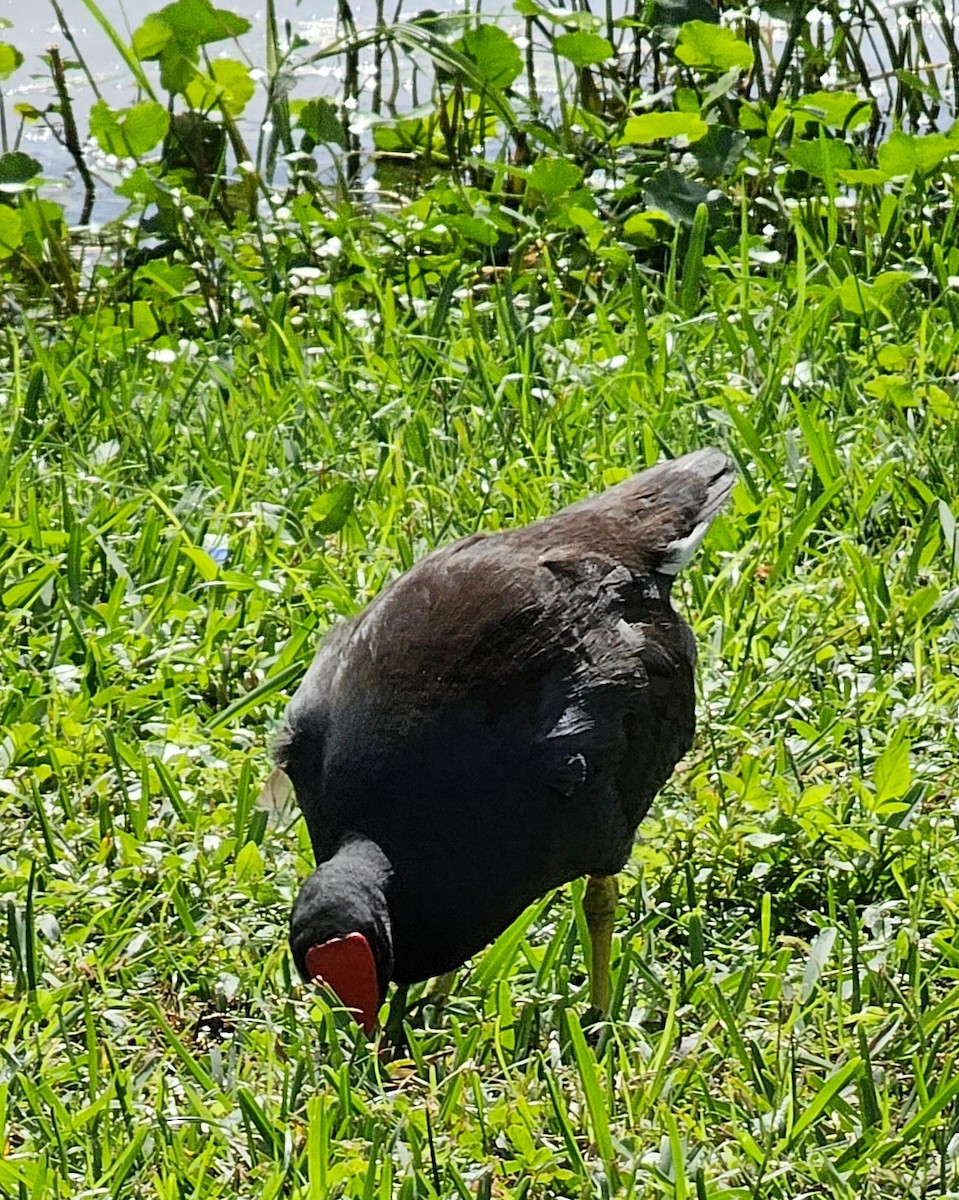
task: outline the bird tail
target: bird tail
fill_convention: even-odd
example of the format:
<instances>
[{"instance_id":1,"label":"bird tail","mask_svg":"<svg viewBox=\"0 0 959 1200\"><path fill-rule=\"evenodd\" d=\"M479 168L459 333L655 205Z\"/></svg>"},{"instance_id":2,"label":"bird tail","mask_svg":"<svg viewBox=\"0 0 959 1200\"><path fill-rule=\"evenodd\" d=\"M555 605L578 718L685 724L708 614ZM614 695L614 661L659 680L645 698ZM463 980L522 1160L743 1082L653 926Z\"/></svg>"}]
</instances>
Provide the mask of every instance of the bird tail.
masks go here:
<instances>
[{"instance_id":1,"label":"bird tail","mask_svg":"<svg viewBox=\"0 0 959 1200\"><path fill-rule=\"evenodd\" d=\"M655 572L670 579L691 560L706 534L709 525L727 501L736 477L733 462L719 450L706 448L660 464L629 478L605 492L573 505L541 523L543 540L555 543L560 535L565 543L599 550L624 564L635 576Z\"/></svg>"},{"instance_id":2,"label":"bird tail","mask_svg":"<svg viewBox=\"0 0 959 1200\"><path fill-rule=\"evenodd\" d=\"M665 550L657 568L663 574L674 576L692 559L701 544L712 521L726 503L736 478L734 465L726 455L714 449L707 448L666 463L646 473L662 472L662 500L667 506L671 505L682 514L682 529L676 537L666 543Z\"/></svg>"}]
</instances>

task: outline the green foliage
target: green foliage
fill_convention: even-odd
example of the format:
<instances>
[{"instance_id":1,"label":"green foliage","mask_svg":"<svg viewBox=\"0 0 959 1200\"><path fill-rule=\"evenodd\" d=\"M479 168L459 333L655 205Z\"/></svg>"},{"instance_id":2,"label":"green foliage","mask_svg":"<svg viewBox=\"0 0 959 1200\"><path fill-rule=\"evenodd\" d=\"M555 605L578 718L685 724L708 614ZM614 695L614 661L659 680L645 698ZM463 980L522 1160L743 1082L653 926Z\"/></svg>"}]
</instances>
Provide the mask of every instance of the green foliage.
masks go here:
<instances>
[{"instance_id":1,"label":"green foliage","mask_svg":"<svg viewBox=\"0 0 959 1200\"><path fill-rule=\"evenodd\" d=\"M231 117L239 117L254 94L255 87L248 67L244 64L233 60L217 58L210 63L210 74L196 73L184 90L184 95L191 107L207 111L218 105Z\"/></svg>"},{"instance_id":2,"label":"green foliage","mask_svg":"<svg viewBox=\"0 0 959 1200\"><path fill-rule=\"evenodd\" d=\"M10 151L0 156L0 184L25 184L39 174L42 168L38 161L19 151Z\"/></svg>"},{"instance_id":3,"label":"green foliage","mask_svg":"<svg viewBox=\"0 0 959 1200\"><path fill-rule=\"evenodd\" d=\"M0 42L0 81L8 78L23 64L23 55L16 47L8 43Z\"/></svg>"},{"instance_id":4,"label":"green foliage","mask_svg":"<svg viewBox=\"0 0 959 1200\"><path fill-rule=\"evenodd\" d=\"M198 71L199 53L200 48L222 40L235 38L251 30L251 22L225 9L215 9L209 0L177 0L156 12L149 15L133 34L132 48L141 61L159 61L161 85L172 94L184 93Z\"/></svg>"},{"instance_id":5,"label":"green foliage","mask_svg":"<svg viewBox=\"0 0 959 1200\"><path fill-rule=\"evenodd\" d=\"M300 103L295 109L299 126L310 141L309 149L318 144L330 144L345 147L347 143L346 132L331 102L321 97Z\"/></svg>"},{"instance_id":6,"label":"green foliage","mask_svg":"<svg viewBox=\"0 0 959 1200\"><path fill-rule=\"evenodd\" d=\"M503 89L513 83L522 72L523 66L519 50L512 38L498 26L490 24L481 24L465 31L462 40L462 50L474 68L480 85Z\"/></svg>"},{"instance_id":7,"label":"green foliage","mask_svg":"<svg viewBox=\"0 0 959 1200\"><path fill-rule=\"evenodd\" d=\"M665 139L684 137L690 142L694 142L705 136L708 130L707 124L697 114L665 111L640 115L628 119L619 140L625 144L646 144Z\"/></svg>"},{"instance_id":8,"label":"green foliage","mask_svg":"<svg viewBox=\"0 0 959 1200\"><path fill-rule=\"evenodd\" d=\"M605 62L614 56L613 45L605 38L587 30L580 30L557 35L553 41L553 47L558 54L578 67L585 67Z\"/></svg>"},{"instance_id":9,"label":"green foliage","mask_svg":"<svg viewBox=\"0 0 959 1200\"><path fill-rule=\"evenodd\" d=\"M92 108L90 114L90 131L104 152L124 157L138 158L155 149L162 141L168 132L170 120L167 110L155 101L144 101L127 109L113 110L101 99Z\"/></svg>"},{"instance_id":10,"label":"green foliage","mask_svg":"<svg viewBox=\"0 0 959 1200\"><path fill-rule=\"evenodd\" d=\"M16 209L0 205L0 259L9 257L17 250L21 243L23 235L23 224L20 214Z\"/></svg>"},{"instance_id":11,"label":"green foliage","mask_svg":"<svg viewBox=\"0 0 959 1200\"><path fill-rule=\"evenodd\" d=\"M555 52L561 103L554 112L528 87L520 45L493 23L423 17L343 43L433 63L436 86L415 110L376 118L377 177L392 157L409 169L387 204L361 204L320 177L330 147L343 180L357 146L335 99L286 96L295 75L277 43L267 85L283 178L245 150L237 120L251 96L247 66L201 54L203 46L243 34L245 21L184 0L149 17L133 41L172 96L90 116L101 149L138 160L119 187L139 225L101 262L78 258L62 207L39 192L39 165L12 141L0 158L0 713L0 891L6 917L0 941L0 1195L32 1195L532 1197L933 1196L959 1192L956 949L956 735L959 248L953 134L922 130L915 71L894 75L902 129L880 130L876 102L821 83L826 52L801 21L777 91L748 25L720 26L708 4L676 0L619 21L519 0L532 34ZM323 632L432 547L459 535L534 519L654 461L707 442L726 445L741 470L733 504L675 590L699 643L700 730L694 750L651 810L622 882L609 1021L585 1030L581 885L535 904L463 973L446 1003L414 988L408 1054L391 1060L294 978L284 940L290 903L312 860L307 837L268 761L280 713ZM631 72L654 44L662 88ZM20 124L58 116L22 103Z\"/></svg>"},{"instance_id":12,"label":"green foliage","mask_svg":"<svg viewBox=\"0 0 959 1200\"><path fill-rule=\"evenodd\" d=\"M675 48L676 57L687 66L703 69L707 71L725 72L734 69L742 71L747 70L753 65L754 58L752 47L738 38L732 30L701 20L692 20L684 23L679 30Z\"/></svg>"}]
</instances>

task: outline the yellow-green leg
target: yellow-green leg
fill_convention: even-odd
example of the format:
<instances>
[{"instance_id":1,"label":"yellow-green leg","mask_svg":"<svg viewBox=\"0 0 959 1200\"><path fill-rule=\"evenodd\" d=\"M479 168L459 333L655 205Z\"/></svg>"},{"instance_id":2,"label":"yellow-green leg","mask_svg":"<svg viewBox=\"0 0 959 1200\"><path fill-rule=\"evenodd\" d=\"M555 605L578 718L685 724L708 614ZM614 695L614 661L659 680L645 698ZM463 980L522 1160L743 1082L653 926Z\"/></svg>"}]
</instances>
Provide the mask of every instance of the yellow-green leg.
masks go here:
<instances>
[{"instance_id":1,"label":"yellow-green leg","mask_svg":"<svg viewBox=\"0 0 959 1200\"><path fill-rule=\"evenodd\" d=\"M589 955L590 993L591 1007L602 1016L608 1015L610 1000L610 963L611 947L618 897L617 876L589 876L583 902L583 908L590 939Z\"/></svg>"},{"instance_id":2,"label":"yellow-green leg","mask_svg":"<svg viewBox=\"0 0 959 1200\"><path fill-rule=\"evenodd\" d=\"M455 984L458 972L454 970L432 978L427 989L426 998L432 1001L440 1002L450 995Z\"/></svg>"}]
</instances>

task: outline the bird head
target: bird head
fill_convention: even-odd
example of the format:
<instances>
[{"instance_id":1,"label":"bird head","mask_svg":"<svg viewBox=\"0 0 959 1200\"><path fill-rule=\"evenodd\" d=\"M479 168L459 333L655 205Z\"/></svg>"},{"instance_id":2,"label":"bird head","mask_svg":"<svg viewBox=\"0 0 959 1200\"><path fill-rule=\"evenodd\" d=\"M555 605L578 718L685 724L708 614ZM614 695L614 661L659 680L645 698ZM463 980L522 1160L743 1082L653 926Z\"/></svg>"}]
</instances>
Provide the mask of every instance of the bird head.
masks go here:
<instances>
[{"instance_id":1,"label":"bird head","mask_svg":"<svg viewBox=\"0 0 959 1200\"><path fill-rule=\"evenodd\" d=\"M290 943L296 968L305 981L321 983L329 987L366 1033L371 1035L391 977L393 962L389 911L386 894L389 880L389 865L376 845L365 840L355 840L342 847L332 858L321 864L303 884L291 916Z\"/></svg>"}]
</instances>

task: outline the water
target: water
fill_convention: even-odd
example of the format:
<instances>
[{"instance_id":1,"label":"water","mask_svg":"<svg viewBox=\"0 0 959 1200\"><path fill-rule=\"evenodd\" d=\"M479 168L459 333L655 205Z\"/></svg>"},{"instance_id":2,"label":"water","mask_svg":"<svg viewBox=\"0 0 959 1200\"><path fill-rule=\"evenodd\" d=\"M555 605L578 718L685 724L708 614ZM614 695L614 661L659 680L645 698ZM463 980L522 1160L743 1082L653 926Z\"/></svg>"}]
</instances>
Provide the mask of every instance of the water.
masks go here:
<instances>
[{"instance_id":1,"label":"water","mask_svg":"<svg viewBox=\"0 0 959 1200\"><path fill-rule=\"evenodd\" d=\"M923 9L922 4L887 3L883 9L886 36L879 36L878 23L856 11L862 0L838 0L847 27L851 29L872 80L870 91L881 107L889 102L888 84L895 81L895 69L903 67L942 88L943 103L930 109L932 116L904 113L903 121L916 130L951 124L956 109L944 27L951 33L959 27L958 0ZM42 109L55 99L49 72L40 59L49 43L58 45L64 58L74 56L51 4L38 0L30 7L18 0L0 0L0 14L13 23L10 29L0 31L0 40L10 41L25 55L25 64L1 87L5 105L8 141L16 137L18 122L12 106L24 100ZM338 35L335 0L276 0L278 19L310 46L299 53L295 98L342 97L343 59L331 58L303 66L311 51L330 45ZM131 72L81 0L60 0L64 17L103 97L113 107L123 107L138 99ZM41 162L44 172L43 194L62 202L71 221L79 218L84 190L68 155L46 123L26 127L20 148ZM257 0L214 0L218 5L250 20L252 29L235 43L226 41L208 47L212 55L243 59L253 69L266 63L266 8ZM163 0L98 0L104 15L127 43L145 15L162 7ZM94 219L100 221L121 213L123 203L111 192L120 175L116 167L93 150L87 156L99 181ZM81 139L87 137L89 111L95 98L81 71L72 71L68 79ZM249 147L257 146L265 105L265 82L260 76L257 93L245 111L239 125ZM774 65L786 39L786 23L773 21L757 11L770 64ZM417 82L412 58L400 64L399 88L407 93L403 108L428 95L430 85ZM358 28L373 24L376 0L353 0L351 5ZM826 17L814 9L809 14L810 29L828 48L833 32ZM824 88L853 86L849 79L837 79L830 67L819 81ZM360 62L361 83L369 90L373 84L372 65L368 58ZM550 79L552 57L543 53L543 92L556 88ZM487 21L494 10L511 14L510 0L501 0L482 13ZM519 32L516 15L505 15L506 25ZM441 8L462 10L465 0L454 0ZM144 63L144 71L156 81L156 64ZM410 2L404 15L408 16L421 5ZM613 0L617 12L631 0ZM605 0L595 0L594 11L603 11ZM388 18L393 15L394 0L389 0Z\"/></svg>"},{"instance_id":2,"label":"water","mask_svg":"<svg viewBox=\"0 0 959 1200\"><path fill-rule=\"evenodd\" d=\"M57 46L63 59L76 59L72 47L60 27L54 9L43 0L28 6L16 0L0 0L0 13L13 27L0 30L0 40L14 45L24 56L24 64L0 87L5 101L8 141L14 140L19 123L13 106L24 101L42 110L56 99L49 71L41 58L51 44ZM131 73L111 41L80 0L60 0L63 16L103 98L111 107L121 108L139 99ZM45 122L25 126L19 148L41 163L46 180L42 193L64 205L70 220L76 220L83 204L83 187L66 151ZM253 28L236 42L226 41L209 46L211 57L226 56L244 61L253 69L266 62L266 8L255 0L217 0L217 5L249 20ZM317 47L328 44L336 34L335 0L298 4L293 0L275 0L278 20L290 23L291 31ZM146 15L161 8L165 0L99 0L99 9L127 44ZM81 71L71 71L67 78L81 140L86 140L89 129L89 112L96 99ZM93 155L90 164L99 178L95 218L101 220L119 214L123 202L111 195L111 165ZM245 139L255 147L264 110L265 86L263 82L240 122ZM338 70L332 64L312 70L310 89L296 94L334 96L339 90ZM142 67L162 98L157 64L144 62Z\"/></svg>"}]
</instances>

